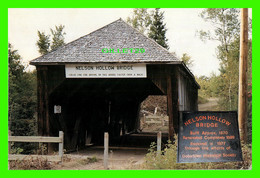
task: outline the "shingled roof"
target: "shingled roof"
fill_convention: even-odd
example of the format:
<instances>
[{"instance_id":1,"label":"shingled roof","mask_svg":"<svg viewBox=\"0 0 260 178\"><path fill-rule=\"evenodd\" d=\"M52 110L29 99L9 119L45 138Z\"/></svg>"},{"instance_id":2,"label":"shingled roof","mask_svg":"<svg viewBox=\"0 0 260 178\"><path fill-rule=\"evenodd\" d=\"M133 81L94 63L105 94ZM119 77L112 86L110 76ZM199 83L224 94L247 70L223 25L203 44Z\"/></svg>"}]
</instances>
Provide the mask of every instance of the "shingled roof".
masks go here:
<instances>
[{"instance_id":1,"label":"shingled roof","mask_svg":"<svg viewBox=\"0 0 260 178\"><path fill-rule=\"evenodd\" d=\"M37 58L31 61L30 64L37 65L59 64L66 63L91 63L128 62L157 63L155 62L165 63L169 63L180 62L178 58L162 47L153 40L145 36L129 25L120 18L117 20L93 32L78 39L58 48L55 50L47 54ZM103 48L123 49L124 48L144 48L146 52L142 53L102 53Z\"/></svg>"}]
</instances>

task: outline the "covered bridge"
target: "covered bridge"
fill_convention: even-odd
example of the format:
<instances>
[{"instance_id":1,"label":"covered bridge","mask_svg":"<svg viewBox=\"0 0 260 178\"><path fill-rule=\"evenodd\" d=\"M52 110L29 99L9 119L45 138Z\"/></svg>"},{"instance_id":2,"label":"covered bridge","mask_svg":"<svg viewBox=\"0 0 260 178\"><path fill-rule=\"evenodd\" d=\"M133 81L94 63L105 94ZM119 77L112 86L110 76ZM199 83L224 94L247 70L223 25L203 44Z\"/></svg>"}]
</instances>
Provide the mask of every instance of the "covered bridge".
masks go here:
<instances>
[{"instance_id":1,"label":"covered bridge","mask_svg":"<svg viewBox=\"0 0 260 178\"><path fill-rule=\"evenodd\" d=\"M178 132L178 115L179 111L192 111L197 110L197 99L199 86L196 82L193 75L183 62L178 59L172 54L152 40L142 34L120 19L119 19L89 34L56 49L49 53L31 61L30 64L35 65L37 70L38 124L38 129L39 135L51 136L55 136L59 130L63 130L65 134L65 148L69 150L85 144L86 136L92 136L92 143L102 143L104 132L109 132L111 138L119 137L120 133L126 134L138 128L140 103L150 95L167 95L167 104L169 119L169 138L173 140L173 135Z\"/></svg>"}]
</instances>

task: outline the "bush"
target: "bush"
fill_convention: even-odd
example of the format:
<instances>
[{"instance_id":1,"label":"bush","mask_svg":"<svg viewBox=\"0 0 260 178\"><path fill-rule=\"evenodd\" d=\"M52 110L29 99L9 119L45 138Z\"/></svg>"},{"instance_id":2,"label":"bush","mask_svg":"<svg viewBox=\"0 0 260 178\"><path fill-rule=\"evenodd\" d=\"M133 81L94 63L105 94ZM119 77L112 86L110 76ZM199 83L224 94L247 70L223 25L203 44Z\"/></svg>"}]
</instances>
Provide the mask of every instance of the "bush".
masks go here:
<instances>
[{"instance_id":1,"label":"bush","mask_svg":"<svg viewBox=\"0 0 260 178\"><path fill-rule=\"evenodd\" d=\"M79 163L83 165L85 165L93 163L98 162L100 159L95 156L91 157L86 158L88 159L82 159L78 160Z\"/></svg>"},{"instance_id":2,"label":"bush","mask_svg":"<svg viewBox=\"0 0 260 178\"><path fill-rule=\"evenodd\" d=\"M144 169L197 169L245 169L249 169L252 164L252 158L251 145L242 144L243 160L242 162L230 162L198 163L177 163L177 140L176 138L174 143L169 142L166 144L164 149L158 154L156 150L156 146L155 142L152 143L149 150L145 157L145 161L143 165Z\"/></svg>"},{"instance_id":3,"label":"bush","mask_svg":"<svg viewBox=\"0 0 260 178\"><path fill-rule=\"evenodd\" d=\"M15 160L9 161L9 169L12 170L50 170L51 168L51 164L46 160L48 159L40 158L31 158L27 160Z\"/></svg>"}]
</instances>

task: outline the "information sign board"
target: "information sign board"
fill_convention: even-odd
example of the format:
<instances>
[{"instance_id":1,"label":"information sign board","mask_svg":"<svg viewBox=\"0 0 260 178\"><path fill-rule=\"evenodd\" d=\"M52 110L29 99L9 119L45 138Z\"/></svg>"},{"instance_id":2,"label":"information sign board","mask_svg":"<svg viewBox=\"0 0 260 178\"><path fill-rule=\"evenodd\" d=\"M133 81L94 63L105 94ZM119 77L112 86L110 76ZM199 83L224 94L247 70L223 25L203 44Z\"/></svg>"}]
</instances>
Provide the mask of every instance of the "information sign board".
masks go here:
<instances>
[{"instance_id":1,"label":"information sign board","mask_svg":"<svg viewBox=\"0 0 260 178\"><path fill-rule=\"evenodd\" d=\"M240 142L238 125L237 118L237 112L220 112L216 111L208 112L199 111L197 112L182 112L180 115L179 125L178 146L178 157L177 162L181 163L202 162L221 162L238 161L242 161L242 155Z\"/></svg>"}]
</instances>

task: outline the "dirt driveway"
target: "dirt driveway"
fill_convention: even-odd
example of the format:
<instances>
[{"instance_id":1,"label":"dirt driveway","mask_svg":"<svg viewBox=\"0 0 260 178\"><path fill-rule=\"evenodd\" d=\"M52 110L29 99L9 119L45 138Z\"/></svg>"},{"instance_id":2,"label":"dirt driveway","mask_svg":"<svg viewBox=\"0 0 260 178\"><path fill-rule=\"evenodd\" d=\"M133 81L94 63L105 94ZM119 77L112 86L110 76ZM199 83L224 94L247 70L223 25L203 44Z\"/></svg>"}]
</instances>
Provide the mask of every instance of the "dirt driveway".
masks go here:
<instances>
[{"instance_id":1,"label":"dirt driveway","mask_svg":"<svg viewBox=\"0 0 260 178\"><path fill-rule=\"evenodd\" d=\"M52 169L59 170L102 170L104 169L103 162L103 155L104 151L102 147L94 147L92 148L85 149L78 152L77 152L65 155L65 158L63 164L55 165ZM108 166L110 170L117 170L142 169L142 164L144 160L144 157L147 152L147 149L142 148L138 148L112 147L109 150L109 162Z\"/></svg>"},{"instance_id":2,"label":"dirt driveway","mask_svg":"<svg viewBox=\"0 0 260 178\"><path fill-rule=\"evenodd\" d=\"M201 104L198 105L198 110L201 111L216 111L218 106L218 98L209 98L207 103Z\"/></svg>"}]
</instances>

